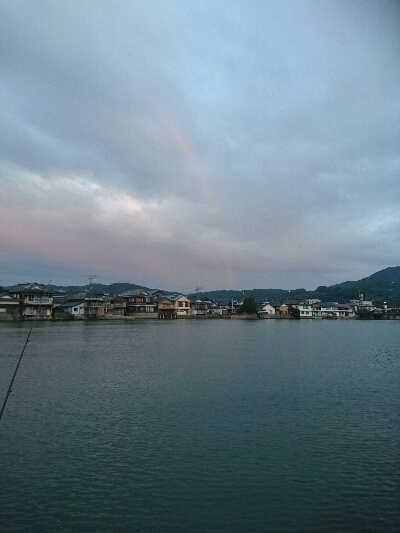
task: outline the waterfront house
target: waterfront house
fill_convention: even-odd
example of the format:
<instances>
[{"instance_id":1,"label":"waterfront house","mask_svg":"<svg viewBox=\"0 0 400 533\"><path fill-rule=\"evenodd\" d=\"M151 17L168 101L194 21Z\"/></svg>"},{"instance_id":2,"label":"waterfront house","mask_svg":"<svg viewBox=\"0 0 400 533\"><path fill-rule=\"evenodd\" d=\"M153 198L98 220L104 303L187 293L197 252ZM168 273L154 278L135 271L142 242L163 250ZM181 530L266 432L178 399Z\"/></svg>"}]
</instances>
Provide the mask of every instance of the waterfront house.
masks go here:
<instances>
[{"instance_id":1,"label":"waterfront house","mask_svg":"<svg viewBox=\"0 0 400 533\"><path fill-rule=\"evenodd\" d=\"M327 318L339 318L338 302L320 302L313 305L313 316Z\"/></svg>"},{"instance_id":2,"label":"waterfront house","mask_svg":"<svg viewBox=\"0 0 400 533\"><path fill-rule=\"evenodd\" d=\"M120 296L113 297L105 297L105 316L126 316L126 310L127 304L126 299Z\"/></svg>"},{"instance_id":3,"label":"waterfront house","mask_svg":"<svg viewBox=\"0 0 400 533\"><path fill-rule=\"evenodd\" d=\"M311 318L313 313L313 309L312 304L307 301L309 300L301 299L293 299L291 300L284 300L283 303L288 306L289 311L289 315L293 309L298 309L300 313L300 318Z\"/></svg>"},{"instance_id":4,"label":"waterfront house","mask_svg":"<svg viewBox=\"0 0 400 533\"><path fill-rule=\"evenodd\" d=\"M354 318L355 316L355 312L352 306L348 304L338 304L338 310L340 318Z\"/></svg>"},{"instance_id":5,"label":"waterfront house","mask_svg":"<svg viewBox=\"0 0 400 533\"><path fill-rule=\"evenodd\" d=\"M21 284L9 287L8 291L11 296L21 301L21 316L28 318L32 318L36 316L43 318L52 318L53 294L51 292L46 291L44 287L35 282L33 283Z\"/></svg>"},{"instance_id":6,"label":"waterfront house","mask_svg":"<svg viewBox=\"0 0 400 533\"><path fill-rule=\"evenodd\" d=\"M192 297L190 299L190 304L191 312L193 315L200 316L206 316L208 313L209 307L207 302L200 298Z\"/></svg>"},{"instance_id":7,"label":"waterfront house","mask_svg":"<svg viewBox=\"0 0 400 533\"><path fill-rule=\"evenodd\" d=\"M169 298L174 303L177 317L183 316L187 316L191 314L190 304L190 300L184 295L175 295Z\"/></svg>"},{"instance_id":8,"label":"waterfront house","mask_svg":"<svg viewBox=\"0 0 400 533\"><path fill-rule=\"evenodd\" d=\"M293 307L296 307L300 312L300 318L311 318L312 316L313 308L313 304L309 303L307 300L303 300Z\"/></svg>"},{"instance_id":9,"label":"waterfront house","mask_svg":"<svg viewBox=\"0 0 400 533\"><path fill-rule=\"evenodd\" d=\"M155 299L155 304L157 305L158 317L163 319L168 318L176 318L175 303L166 296L161 296Z\"/></svg>"},{"instance_id":10,"label":"waterfront house","mask_svg":"<svg viewBox=\"0 0 400 533\"><path fill-rule=\"evenodd\" d=\"M4 291L4 292L0 293L0 319L15 318L19 317L19 308L21 301L20 299L15 297Z\"/></svg>"},{"instance_id":11,"label":"waterfront house","mask_svg":"<svg viewBox=\"0 0 400 533\"><path fill-rule=\"evenodd\" d=\"M268 303L263 304L259 312L260 316L262 317L267 315L268 316L275 315L276 310L275 309L271 304L267 302Z\"/></svg>"},{"instance_id":12,"label":"waterfront house","mask_svg":"<svg viewBox=\"0 0 400 533\"><path fill-rule=\"evenodd\" d=\"M208 312L209 314L213 316L224 316L228 315L228 309L224 306L222 306L218 303L214 303L209 307Z\"/></svg>"},{"instance_id":13,"label":"waterfront house","mask_svg":"<svg viewBox=\"0 0 400 533\"><path fill-rule=\"evenodd\" d=\"M95 296L91 297L86 297L83 302L84 312L84 318L96 318L103 317L105 313L105 298L101 296Z\"/></svg>"},{"instance_id":14,"label":"waterfront house","mask_svg":"<svg viewBox=\"0 0 400 533\"><path fill-rule=\"evenodd\" d=\"M118 295L126 301L126 315L133 316L131 315L156 313L157 307L154 301L154 296L147 291L139 289L134 291L127 291Z\"/></svg>"},{"instance_id":15,"label":"waterfront house","mask_svg":"<svg viewBox=\"0 0 400 533\"><path fill-rule=\"evenodd\" d=\"M323 318L354 318L355 314L354 308L349 304L340 304L337 302L321 302L313 304L313 316Z\"/></svg>"},{"instance_id":16,"label":"waterfront house","mask_svg":"<svg viewBox=\"0 0 400 533\"><path fill-rule=\"evenodd\" d=\"M281 317L285 317L289 316L289 309L287 305L282 302L278 301L271 301L270 304L275 310L276 315Z\"/></svg>"},{"instance_id":17,"label":"waterfront house","mask_svg":"<svg viewBox=\"0 0 400 533\"><path fill-rule=\"evenodd\" d=\"M186 296L182 295L171 295L167 296L163 296L156 298L155 302L157 306L159 318L172 318L185 317L191 315L190 300Z\"/></svg>"},{"instance_id":18,"label":"waterfront house","mask_svg":"<svg viewBox=\"0 0 400 533\"><path fill-rule=\"evenodd\" d=\"M56 314L58 310L63 310L61 311L67 312L74 316L76 318L83 318L85 313L84 312L84 306L83 302L79 302L75 301L76 302L67 302L56 307L55 306L55 310Z\"/></svg>"}]
</instances>

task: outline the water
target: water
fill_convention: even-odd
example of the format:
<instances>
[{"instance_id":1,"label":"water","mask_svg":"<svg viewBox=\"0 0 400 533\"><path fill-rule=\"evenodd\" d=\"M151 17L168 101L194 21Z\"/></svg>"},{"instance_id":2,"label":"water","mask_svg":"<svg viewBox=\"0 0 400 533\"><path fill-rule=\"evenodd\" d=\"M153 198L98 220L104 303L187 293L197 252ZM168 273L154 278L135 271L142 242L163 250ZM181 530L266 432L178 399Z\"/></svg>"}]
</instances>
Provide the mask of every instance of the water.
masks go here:
<instances>
[{"instance_id":1,"label":"water","mask_svg":"<svg viewBox=\"0 0 400 533\"><path fill-rule=\"evenodd\" d=\"M37 323L26 351L0 426L0 532L230 532L400 532L400 322L320 321L280 321L180 320L172 321ZM4 397L30 324L0 323L0 394Z\"/></svg>"}]
</instances>

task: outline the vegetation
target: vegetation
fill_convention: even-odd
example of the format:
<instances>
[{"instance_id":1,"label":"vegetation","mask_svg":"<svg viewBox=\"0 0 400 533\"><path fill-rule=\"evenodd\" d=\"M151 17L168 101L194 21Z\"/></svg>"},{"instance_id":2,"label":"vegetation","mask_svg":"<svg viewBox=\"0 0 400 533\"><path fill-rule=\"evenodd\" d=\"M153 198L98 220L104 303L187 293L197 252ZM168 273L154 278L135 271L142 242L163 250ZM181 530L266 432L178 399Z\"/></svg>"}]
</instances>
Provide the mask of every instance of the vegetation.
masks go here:
<instances>
[{"instance_id":1,"label":"vegetation","mask_svg":"<svg viewBox=\"0 0 400 533\"><path fill-rule=\"evenodd\" d=\"M290 314L293 318L298 319L300 319L300 310L297 308L292 308L290 312Z\"/></svg>"},{"instance_id":2,"label":"vegetation","mask_svg":"<svg viewBox=\"0 0 400 533\"><path fill-rule=\"evenodd\" d=\"M62 319L63 320L74 320L74 315L68 311L62 308L57 308L56 313L57 317Z\"/></svg>"},{"instance_id":3,"label":"vegetation","mask_svg":"<svg viewBox=\"0 0 400 533\"><path fill-rule=\"evenodd\" d=\"M129 283L114 283L109 285L97 284L92 284L91 288L92 292L96 293L116 295L130 290L134 290L141 289L145 290L149 288L138 285ZM88 285L78 286L62 286L50 285L48 290L55 291L63 291L69 294L78 293L83 292L88 289Z\"/></svg>"},{"instance_id":4,"label":"vegetation","mask_svg":"<svg viewBox=\"0 0 400 533\"><path fill-rule=\"evenodd\" d=\"M244 298L243 303L240 308L240 313L257 313L258 311L258 307L256 302L254 298L252 297L248 297Z\"/></svg>"},{"instance_id":5,"label":"vegetation","mask_svg":"<svg viewBox=\"0 0 400 533\"><path fill-rule=\"evenodd\" d=\"M372 300L376 306L382 307L385 301L389 307L400 307L400 267L390 267L358 281L347 281L338 285L328 286L319 286L315 291L309 291L302 288L292 290L272 289L260 289L246 290L246 296L251 296L258 302L289 299L318 299L322 301L332 301L343 302L347 300L355 300L359 298L359 293L363 294L364 300ZM207 297L217 301L222 300L241 300L243 296L243 291L213 291L199 294L199 297Z\"/></svg>"},{"instance_id":6,"label":"vegetation","mask_svg":"<svg viewBox=\"0 0 400 533\"><path fill-rule=\"evenodd\" d=\"M373 314L370 310L361 308L357 311L357 315L358 315L360 319L365 320L369 320L373 318L372 314Z\"/></svg>"}]
</instances>

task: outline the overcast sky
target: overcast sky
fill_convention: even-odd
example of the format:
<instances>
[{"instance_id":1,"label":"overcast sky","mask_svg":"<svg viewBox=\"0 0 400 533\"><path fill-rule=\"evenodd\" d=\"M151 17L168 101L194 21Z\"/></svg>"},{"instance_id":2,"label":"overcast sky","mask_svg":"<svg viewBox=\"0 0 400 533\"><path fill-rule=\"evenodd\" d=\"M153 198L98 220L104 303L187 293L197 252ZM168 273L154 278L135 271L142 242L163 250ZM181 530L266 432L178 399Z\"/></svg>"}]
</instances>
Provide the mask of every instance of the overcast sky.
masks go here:
<instances>
[{"instance_id":1,"label":"overcast sky","mask_svg":"<svg viewBox=\"0 0 400 533\"><path fill-rule=\"evenodd\" d=\"M400 239L400 7L398 1L284 0L134 0L1 0L1 162L0 191L1 285L33 281L84 285L89 274L99 275L99 283L125 282L186 292L196 289L309 288L365 277L382 268L399 265Z\"/></svg>"}]
</instances>

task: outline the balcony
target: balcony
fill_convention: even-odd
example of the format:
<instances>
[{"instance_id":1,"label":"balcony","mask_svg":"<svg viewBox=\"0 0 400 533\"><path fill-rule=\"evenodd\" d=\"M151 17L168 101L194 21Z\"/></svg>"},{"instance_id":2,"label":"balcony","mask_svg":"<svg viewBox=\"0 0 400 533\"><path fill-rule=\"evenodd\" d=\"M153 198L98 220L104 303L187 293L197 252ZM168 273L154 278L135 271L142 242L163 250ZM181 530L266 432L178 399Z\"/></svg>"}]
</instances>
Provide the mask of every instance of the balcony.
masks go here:
<instances>
[{"instance_id":1,"label":"balcony","mask_svg":"<svg viewBox=\"0 0 400 533\"><path fill-rule=\"evenodd\" d=\"M26 303L31 304L51 304L52 302L50 298L48 297L42 297L44 298L38 297L28 297L26 301Z\"/></svg>"}]
</instances>

